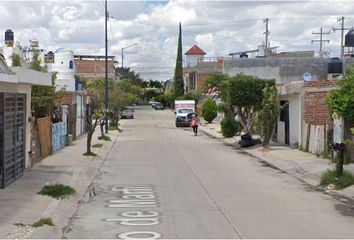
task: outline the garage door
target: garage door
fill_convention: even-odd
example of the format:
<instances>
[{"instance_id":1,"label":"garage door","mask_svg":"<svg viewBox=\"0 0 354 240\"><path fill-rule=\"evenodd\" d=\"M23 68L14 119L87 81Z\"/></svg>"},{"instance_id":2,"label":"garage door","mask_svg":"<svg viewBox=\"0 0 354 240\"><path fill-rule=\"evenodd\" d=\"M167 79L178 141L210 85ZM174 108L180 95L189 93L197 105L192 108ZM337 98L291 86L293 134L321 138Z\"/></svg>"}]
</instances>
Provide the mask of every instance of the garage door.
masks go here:
<instances>
[{"instance_id":1,"label":"garage door","mask_svg":"<svg viewBox=\"0 0 354 240\"><path fill-rule=\"evenodd\" d=\"M0 96L0 135L1 136L0 151L1 155L0 160L1 181L0 183L3 189L15 181L23 175L25 156L25 129L24 125L25 107L25 94L17 94L1 93Z\"/></svg>"}]
</instances>

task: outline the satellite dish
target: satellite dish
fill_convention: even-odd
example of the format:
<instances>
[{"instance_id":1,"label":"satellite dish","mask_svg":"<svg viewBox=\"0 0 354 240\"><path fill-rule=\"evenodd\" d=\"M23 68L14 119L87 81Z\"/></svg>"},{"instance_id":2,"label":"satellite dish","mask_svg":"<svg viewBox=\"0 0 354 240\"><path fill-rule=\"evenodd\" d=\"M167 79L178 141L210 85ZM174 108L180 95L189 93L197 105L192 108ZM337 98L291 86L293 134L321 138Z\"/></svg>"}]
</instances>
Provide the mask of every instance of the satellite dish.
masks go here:
<instances>
[{"instance_id":1,"label":"satellite dish","mask_svg":"<svg viewBox=\"0 0 354 240\"><path fill-rule=\"evenodd\" d=\"M312 77L311 73L307 72L306 71L303 75L304 82L305 81L311 81Z\"/></svg>"}]
</instances>

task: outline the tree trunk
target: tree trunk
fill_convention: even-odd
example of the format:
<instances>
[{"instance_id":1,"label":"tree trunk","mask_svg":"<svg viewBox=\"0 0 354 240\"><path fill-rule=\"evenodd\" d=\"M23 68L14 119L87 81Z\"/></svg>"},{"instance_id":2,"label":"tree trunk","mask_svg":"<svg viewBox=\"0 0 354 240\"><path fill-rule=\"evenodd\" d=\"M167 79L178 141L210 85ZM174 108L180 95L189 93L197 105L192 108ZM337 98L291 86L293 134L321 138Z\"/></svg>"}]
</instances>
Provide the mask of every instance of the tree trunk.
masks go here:
<instances>
[{"instance_id":1,"label":"tree trunk","mask_svg":"<svg viewBox=\"0 0 354 240\"><path fill-rule=\"evenodd\" d=\"M338 161L336 165L336 174L338 177L342 175L343 173L344 156L345 144L341 143L335 143L333 146L333 148L336 152L338 155Z\"/></svg>"},{"instance_id":2,"label":"tree trunk","mask_svg":"<svg viewBox=\"0 0 354 240\"><path fill-rule=\"evenodd\" d=\"M89 129L87 137L87 152L85 153L91 153L91 144L93 132L92 129Z\"/></svg>"}]
</instances>

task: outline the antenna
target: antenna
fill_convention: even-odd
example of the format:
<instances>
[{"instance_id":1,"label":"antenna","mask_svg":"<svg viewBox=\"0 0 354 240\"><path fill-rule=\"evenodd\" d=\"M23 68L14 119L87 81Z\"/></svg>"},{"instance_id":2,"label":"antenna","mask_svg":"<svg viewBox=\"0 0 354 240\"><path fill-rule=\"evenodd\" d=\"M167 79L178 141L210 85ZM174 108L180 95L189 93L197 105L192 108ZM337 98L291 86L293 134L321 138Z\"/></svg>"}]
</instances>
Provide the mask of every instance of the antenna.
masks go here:
<instances>
[{"instance_id":1,"label":"antenna","mask_svg":"<svg viewBox=\"0 0 354 240\"><path fill-rule=\"evenodd\" d=\"M265 51L264 55L267 56L268 54L268 37L270 34L268 27L269 19L270 18L266 18L262 21L264 22L266 26L265 25L266 29L265 32L262 34L265 34Z\"/></svg>"},{"instance_id":2,"label":"antenna","mask_svg":"<svg viewBox=\"0 0 354 240\"><path fill-rule=\"evenodd\" d=\"M329 40L323 40L322 36L325 34L327 34L327 35L331 33L329 32L323 32L322 26L320 29L320 32L312 32L312 34L316 35L316 34L320 35L320 39L318 40L312 40L311 43L318 42L320 43L320 48L319 53L321 58L323 58L324 53L322 49L322 43L325 42L329 43L331 41Z\"/></svg>"}]
</instances>

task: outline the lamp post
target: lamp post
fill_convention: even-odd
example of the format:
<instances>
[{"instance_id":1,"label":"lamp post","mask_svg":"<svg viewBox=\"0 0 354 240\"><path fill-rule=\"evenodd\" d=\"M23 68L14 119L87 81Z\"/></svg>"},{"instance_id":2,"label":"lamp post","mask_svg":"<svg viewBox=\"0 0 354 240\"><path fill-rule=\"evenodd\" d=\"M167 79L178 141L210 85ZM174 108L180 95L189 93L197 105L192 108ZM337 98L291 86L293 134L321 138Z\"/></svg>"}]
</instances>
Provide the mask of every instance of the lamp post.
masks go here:
<instances>
[{"instance_id":1,"label":"lamp post","mask_svg":"<svg viewBox=\"0 0 354 240\"><path fill-rule=\"evenodd\" d=\"M139 44L135 43L133 44L132 44L126 47L122 48L121 49L121 63L122 69L124 65L123 66L124 56L124 49L126 49L132 47Z\"/></svg>"}]
</instances>

